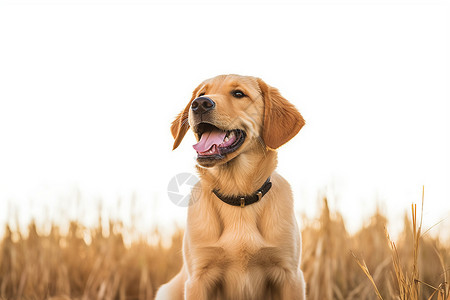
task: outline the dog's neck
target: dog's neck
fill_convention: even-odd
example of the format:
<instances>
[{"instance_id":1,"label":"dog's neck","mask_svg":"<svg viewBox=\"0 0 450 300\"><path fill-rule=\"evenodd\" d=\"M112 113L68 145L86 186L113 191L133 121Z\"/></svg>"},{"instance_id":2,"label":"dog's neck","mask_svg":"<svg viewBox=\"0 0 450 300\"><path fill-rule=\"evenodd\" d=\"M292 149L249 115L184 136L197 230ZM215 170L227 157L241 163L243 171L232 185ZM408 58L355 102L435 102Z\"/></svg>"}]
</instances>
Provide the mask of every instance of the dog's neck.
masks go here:
<instances>
[{"instance_id":1,"label":"dog's neck","mask_svg":"<svg viewBox=\"0 0 450 300\"><path fill-rule=\"evenodd\" d=\"M255 193L275 170L277 163L277 152L273 150L264 150L262 151L252 151L247 153L243 153L225 164L211 168L202 168L197 166L202 182L202 188L206 191L218 190L223 195L229 196L248 195Z\"/></svg>"}]
</instances>

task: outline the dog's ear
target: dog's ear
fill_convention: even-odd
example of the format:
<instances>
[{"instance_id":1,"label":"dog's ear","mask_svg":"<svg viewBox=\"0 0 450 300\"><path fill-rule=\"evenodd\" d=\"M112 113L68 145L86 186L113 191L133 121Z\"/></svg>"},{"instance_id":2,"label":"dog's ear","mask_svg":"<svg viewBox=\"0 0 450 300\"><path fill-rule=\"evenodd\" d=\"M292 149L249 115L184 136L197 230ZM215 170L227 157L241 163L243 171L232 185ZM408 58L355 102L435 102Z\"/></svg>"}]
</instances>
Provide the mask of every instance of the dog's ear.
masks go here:
<instances>
[{"instance_id":1,"label":"dog's ear","mask_svg":"<svg viewBox=\"0 0 450 300\"><path fill-rule=\"evenodd\" d=\"M171 132L174 139L173 150L175 150L179 145L190 127L188 120L189 110L192 102L195 98L200 86L199 86L193 91L191 99L187 105L182 112L180 112L172 123L171 128Z\"/></svg>"},{"instance_id":2,"label":"dog's ear","mask_svg":"<svg viewBox=\"0 0 450 300\"><path fill-rule=\"evenodd\" d=\"M281 95L277 89L270 86L260 79L258 78L257 80L261 90L262 95L264 99L264 110L263 133L263 139L266 145L267 146L272 149L276 149L286 143L298 133L305 123L304 119L295 107L295 106L283 97Z\"/></svg>"}]
</instances>

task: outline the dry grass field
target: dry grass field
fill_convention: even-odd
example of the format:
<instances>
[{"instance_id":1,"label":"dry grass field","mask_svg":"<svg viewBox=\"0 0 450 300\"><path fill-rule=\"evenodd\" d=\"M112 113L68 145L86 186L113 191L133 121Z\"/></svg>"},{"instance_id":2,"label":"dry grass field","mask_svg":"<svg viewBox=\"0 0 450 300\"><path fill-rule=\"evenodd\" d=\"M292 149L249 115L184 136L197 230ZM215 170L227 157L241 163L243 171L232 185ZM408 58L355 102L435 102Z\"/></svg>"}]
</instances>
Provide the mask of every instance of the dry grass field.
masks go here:
<instances>
[{"instance_id":1,"label":"dry grass field","mask_svg":"<svg viewBox=\"0 0 450 300\"><path fill-rule=\"evenodd\" d=\"M58 226L53 225L49 233L43 234L34 223L29 225L29 232L25 235L8 227L0 245L0 299L153 299L158 286L165 282L179 270L181 263L182 230L173 235L171 247L163 247L162 234L157 231L153 232L156 242L152 244L137 239L130 244L124 242L124 236L130 233L120 222L109 222L109 228L86 228L74 220L70 225L68 233L63 235ZM366 225L353 235L348 234L341 215L328 209L325 198L321 215L316 219L306 221L303 226L303 267L308 287L308 299L316 300L339 299L431 299L450 300L448 279L450 274L450 247L424 233L420 225L420 212L413 211L405 220L405 227L395 244L388 239L385 228L387 219L377 212Z\"/></svg>"}]
</instances>

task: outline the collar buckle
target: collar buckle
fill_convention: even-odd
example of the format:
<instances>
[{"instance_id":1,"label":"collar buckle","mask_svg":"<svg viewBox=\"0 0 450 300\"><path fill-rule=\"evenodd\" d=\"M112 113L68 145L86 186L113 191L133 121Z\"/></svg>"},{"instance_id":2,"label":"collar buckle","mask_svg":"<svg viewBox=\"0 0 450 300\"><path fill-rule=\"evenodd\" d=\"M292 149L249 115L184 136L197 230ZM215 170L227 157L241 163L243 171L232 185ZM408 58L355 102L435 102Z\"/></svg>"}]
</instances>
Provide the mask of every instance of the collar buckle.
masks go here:
<instances>
[{"instance_id":1,"label":"collar buckle","mask_svg":"<svg viewBox=\"0 0 450 300\"><path fill-rule=\"evenodd\" d=\"M262 192L260 191L259 190L256 194L258 198L258 202L262 197Z\"/></svg>"}]
</instances>

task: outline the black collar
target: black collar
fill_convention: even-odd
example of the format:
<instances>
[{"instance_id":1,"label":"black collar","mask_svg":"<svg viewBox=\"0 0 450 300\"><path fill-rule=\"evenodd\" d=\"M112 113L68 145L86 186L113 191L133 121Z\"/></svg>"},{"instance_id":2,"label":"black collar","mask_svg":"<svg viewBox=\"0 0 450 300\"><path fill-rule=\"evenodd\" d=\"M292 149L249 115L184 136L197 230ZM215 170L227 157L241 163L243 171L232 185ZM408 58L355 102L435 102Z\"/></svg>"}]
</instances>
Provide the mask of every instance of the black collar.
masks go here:
<instances>
[{"instance_id":1,"label":"black collar","mask_svg":"<svg viewBox=\"0 0 450 300\"><path fill-rule=\"evenodd\" d=\"M251 195L241 196L226 196L221 194L216 190L214 188L213 192L217 197L225 203L226 203L233 206L241 206L242 208L246 206L246 205L250 205L260 200L270 189L272 185L272 184L269 177L265 182L255 193Z\"/></svg>"}]
</instances>

